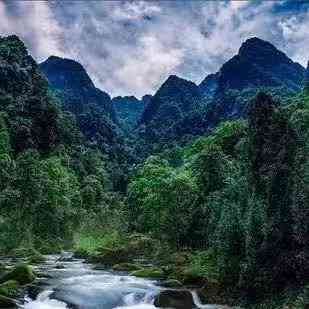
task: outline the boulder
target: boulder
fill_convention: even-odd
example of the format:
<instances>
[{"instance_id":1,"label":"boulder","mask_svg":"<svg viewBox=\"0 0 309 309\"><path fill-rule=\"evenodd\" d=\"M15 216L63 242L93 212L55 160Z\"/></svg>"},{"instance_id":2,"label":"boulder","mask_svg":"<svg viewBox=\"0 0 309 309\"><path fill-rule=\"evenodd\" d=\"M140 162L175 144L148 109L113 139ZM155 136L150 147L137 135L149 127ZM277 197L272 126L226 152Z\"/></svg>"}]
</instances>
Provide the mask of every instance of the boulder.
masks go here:
<instances>
[{"instance_id":1,"label":"boulder","mask_svg":"<svg viewBox=\"0 0 309 309\"><path fill-rule=\"evenodd\" d=\"M0 308L10 309L13 308L17 308L16 304L15 304L14 300L13 300L10 298L0 295Z\"/></svg>"},{"instance_id":2,"label":"boulder","mask_svg":"<svg viewBox=\"0 0 309 309\"><path fill-rule=\"evenodd\" d=\"M60 257L59 257L57 261L62 262L70 262L74 261L74 259L73 254L65 252L63 252Z\"/></svg>"},{"instance_id":3,"label":"boulder","mask_svg":"<svg viewBox=\"0 0 309 309\"><path fill-rule=\"evenodd\" d=\"M121 263L113 265L113 270L118 271L132 271L130 272L140 270L141 268L140 266L132 263Z\"/></svg>"},{"instance_id":4,"label":"boulder","mask_svg":"<svg viewBox=\"0 0 309 309\"><path fill-rule=\"evenodd\" d=\"M14 280L10 280L5 282L1 284L0 285L0 295L8 297L15 297L18 293L18 287L19 285L17 281Z\"/></svg>"},{"instance_id":5,"label":"boulder","mask_svg":"<svg viewBox=\"0 0 309 309\"><path fill-rule=\"evenodd\" d=\"M40 264L45 262L45 257L39 253L36 253L36 254L29 257L28 259L28 263L33 264Z\"/></svg>"},{"instance_id":6,"label":"boulder","mask_svg":"<svg viewBox=\"0 0 309 309\"><path fill-rule=\"evenodd\" d=\"M97 254L93 255L92 256L88 258L89 262L96 263L100 263L104 265L108 265L110 266L116 263L123 263L127 262L130 258L131 256L129 252L126 248L121 247L110 249L112 248L105 248L105 247L99 249Z\"/></svg>"},{"instance_id":7,"label":"boulder","mask_svg":"<svg viewBox=\"0 0 309 309\"><path fill-rule=\"evenodd\" d=\"M32 248L20 247L15 249L11 252L12 256L22 258L28 258L32 256L40 255L40 254L36 249Z\"/></svg>"},{"instance_id":8,"label":"boulder","mask_svg":"<svg viewBox=\"0 0 309 309\"><path fill-rule=\"evenodd\" d=\"M131 273L130 275L137 277L144 278L148 278L161 279L165 277L165 274L163 270L159 268L153 267L147 267L149 268L145 268L138 270L137 270Z\"/></svg>"},{"instance_id":9,"label":"boulder","mask_svg":"<svg viewBox=\"0 0 309 309\"><path fill-rule=\"evenodd\" d=\"M3 283L10 280L14 280L18 282L19 284L24 285L30 283L35 280L35 276L30 266L23 264L19 264L21 265L16 266L13 270L7 273L1 278L0 279L0 283Z\"/></svg>"},{"instance_id":10,"label":"boulder","mask_svg":"<svg viewBox=\"0 0 309 309\"><path fill-rule=\"evenodd\" d=\"M185 309L192 309L196 307L194 303L194 300L192 295L190 291L186 290L164 290L159 293L155 298L154 305L157 307L164 308Z\"/></svg>"},{"instance_id":11,"label":"boulder","mask_svg":"<svg viewBox=\"0 0 309 309\"><path fill-rule=\"evenodd\" d=\"M27 296L34 300L35 299L36 299L39 294L44 291L44 287L40 285L35 284L31 284L27 286Z\"/></svg>"}]
</instances>

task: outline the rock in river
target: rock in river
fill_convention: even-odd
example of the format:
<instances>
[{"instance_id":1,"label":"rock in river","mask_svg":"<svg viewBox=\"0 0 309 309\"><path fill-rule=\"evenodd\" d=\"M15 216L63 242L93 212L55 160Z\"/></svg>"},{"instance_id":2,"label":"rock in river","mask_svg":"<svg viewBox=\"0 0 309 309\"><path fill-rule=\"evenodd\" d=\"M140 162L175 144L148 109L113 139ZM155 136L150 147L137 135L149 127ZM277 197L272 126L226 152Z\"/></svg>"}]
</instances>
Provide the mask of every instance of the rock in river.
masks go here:
<instances>
[{"instance_id":1,"label":"rock in river","mask_svg":"<svg viewBox=\"0 0 309 309\"><path fill-rule=\"evenodd\" d=\"M196 307L194 303L194 300L192 295L190 291L186 290L162 290L155 298L154 305L157 307L164 308L185 309L192 309Z\"/></svg>"}]
</instances>

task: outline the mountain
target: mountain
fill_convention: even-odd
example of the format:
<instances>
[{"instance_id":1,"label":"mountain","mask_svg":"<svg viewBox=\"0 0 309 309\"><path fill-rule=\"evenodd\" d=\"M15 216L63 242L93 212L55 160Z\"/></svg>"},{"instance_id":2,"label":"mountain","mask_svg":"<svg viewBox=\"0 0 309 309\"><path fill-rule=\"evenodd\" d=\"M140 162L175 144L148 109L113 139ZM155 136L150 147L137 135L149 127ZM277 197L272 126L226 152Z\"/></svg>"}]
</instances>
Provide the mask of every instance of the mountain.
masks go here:
<instances>
[{"instance_id":1,"label":"mountain","mask_svg":"<svg viewBox=\"0 0 309 309\"><path fill-rule=\"evenodd\" d=\"M95 87L91 79L82 65L74 60L52 56L38 66L48 80L49 84L57 93L63 104L62 108L73 113L76 117L79 128L86 138L89 144L95 147L99 147L102 151L110 156L115 156L115 153L118 152L121 142L121 138L118 131L116 116L113 104L109 95L105 92Z\"/></svg>"},{"instance_id":2,"label":"mountain","mask_svg":"<svg viewBox=\"0 0 309 309\"><path fill-rule=\"evenodd\" d=\"M270 43L255 37L247 40L241 45L238 54L225 63L215 75L217 78L212 82L216 84L215 94L213 94L213 102L208 107L207 114L200 116L206 119L205 124L208 128L214 127L221 121L229 119L235 119L246 116L248 108L247 102L261 89L283 100L288 97L302 90L305 73L305 69L299 64L294 62ZM200 86L207 81L207 76ZM211 89L208 89L208 93L211 93Z\"/></svg>"},{"instance_id":3,"label":"mountain","mask_svg":"<svg viewBox=\"0 0 309 309\"><path fill-rule=\"evenodd\" d=\"M8 128L12 147L15 153L20 153L28 149L35 149L42 153L47 153L56 148L59 144L63 143L66 135L66 141L73 140L73 126L71 133L63 127L65 115L61 114L48 92L48 84L46 80L42 75L34 59L29 55L23 42L16 35L5 37L0 37L0 118L4 118Z\"/></svg>"},{"instance_id":4,"label":"mountain","mask_svg":"<svg viewBox=\"0 0 309 309\"><path fill-rule=\"evenodd\" d=\"M274 88L284 87L291 91L297 91L301 90L305 72L305 69L299 64L294 62L283 53L270 43L255 37L247 40L242 44L237 55L233 57L224 64L217 73L206 76L199 86L202 92L206 95L218 95L231 90L241 91L245 89L261 87Z\"/></svg>"},{"instance_id":5,"label":"mountain","mask_svg":"<svg viewBox=\"0 0 309 309\"><path fill-rule=\"evenodd\" d=\"M109 116L113 120L115 120L115 111L114 111L110 96L105 92L95 87L95 86L88 74L81 64L73 60L52 56L38 66L47 78L51 86L55 89L65 92L64 100L66 108L75 113L79 113L86 109L90 105L95 105L102 110L102 112Z\"/></svg>"},{"instance_id":6,"label":"mountain","mask_svg":"<svg viewBox=\"0 0 309 309\"><path fill-rule=\"evenodd\" d=\"M135 127L144 109L148 97L144 96L142 100L138 100L136 97L132 96L125 96L123 97L119 96L112 99L112 103L114 107L116 114L118 120L120 124L125 130L130 131Z\"/></svg>"},{"instance_id":7,"label":"mountain","mask_svg":"<svg viewBox=\"0 0 309 309\"><path fill-rule=\"evenodd\" d=\"M221 93L227 90L242 90L247 88L264 87L285 87L293 91L301 90L304 76L306 70L299 64L294 62L270 43L255 37L245 41L240 48L238 54L233 57L221 67L219 75L217 92Z\"/></svg>"},{"instance_id":8,"label":"mountain","mask_svg":"<svg viewBox=\"0 0 309 309\"><path fill-rule=\"evenodd\" d=\"M212 97L216 94L218 87L219 71L218 73L212 74L207 75L205 79L199 84L199 88L203 95L207 96Z\"/></svg>"},{"instance_id":9,"label":"mountain","mask_svg":"<svg viewBox=\"0 0 309 309\"><path fill-rule=\"evenodd\" d=\"M184 140L193 135L201 135L214 127L221 121L229 119L237 119L241 117L246 117L247 109L247 103L261 88L266 91L278 96L286 97L299 91L303 88L305 69L299 64L294 62L270 43L255 37L247 40L240 46L239 53L223 64L218 72L209 75L198 85L175 76L170 76L151 99L146 107L139 123L139 136L153 143L160 143L162 147L166 142Z\"/></svg>"},{"instance_id":10,"label":"mountain","mask_svg":"<svg viewBox=\"0 0 309 309\"><path fill-rule=\"evenodd\" d=\"M200 104L203 100L202 94L198 86L193 82L180 78L175 75L171 75L162 85L152 98L150 98L138 124L139 130L139 134L153 143L169 141L178 136L178 133L175 129L175 125L184 119L193 111L197 111Z\"/></svg>"}]
</instances>

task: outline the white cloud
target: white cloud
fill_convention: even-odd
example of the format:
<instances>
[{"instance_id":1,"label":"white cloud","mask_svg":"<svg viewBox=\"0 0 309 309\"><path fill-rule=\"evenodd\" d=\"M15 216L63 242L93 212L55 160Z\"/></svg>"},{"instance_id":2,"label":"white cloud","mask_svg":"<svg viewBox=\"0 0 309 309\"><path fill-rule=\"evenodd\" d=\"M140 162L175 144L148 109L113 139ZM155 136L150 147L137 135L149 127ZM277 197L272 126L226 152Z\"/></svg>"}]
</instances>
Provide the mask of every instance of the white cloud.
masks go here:
<instances>
[{"instance_id":1,"label":"white cloud","mask_svg":"<svg viewBox=\"0 0 309 309\"><path fill-rule=\"evenodd\" d=\"M116 7L112 13L112 14L115 19L124 20L137 20L142 18L146 15L147 16L152 16L152 15L160 12L161 10L159 6L153 3L150 4L144 1L139 1L137 2L126 2L125 1L124 6L120 6Z\"/></svg>"},{"instance_id":2,"label":"white cloud","mask_svg":"<svg viewBox=\"0 0 309 309\"><path fill-rule=\"evenodd\" d=\"M8 9L4 2L0 2L0 31L1 35L16 34L24 40L26 44L30 46L33 54L37 59L42 59L52 54L64 55L59 40L62 30L59 26L55 17L47 2L45 1L21 1L16 3L20 12L21 16L8 15Z\"/></svg>"},{"instance_id":3,"label":"white cloud","mask_svg":"<svg viewBox=\"0 0 309 309\"><path fill-rule=\"evenodd\" d=\"M243 41L249 37L256 36L272 42L294 59L305 65L308 56L306 51L309 45L308 33L309 27L309 12L297 12L293 16L284 13L276 14L274 8L276 1L253 2L249 1L233 1L229 2L215 1L71 1L16 1L4 2L0 2L0 34L16 33L21 36L30 48L31 53L39 60L53 54L75 59L82 63L97 85L113 95L141 95L155 91L169 74L175 74L199 82L209 73L214 72L227 60L236 53Z\"/></svg>"},{"instance_id":4,"label":"white cloud","mask_svg":"<svg viewBox=\"0 0 309 309\"><path fill-rule=\"evenodd\" d=\"M303 63L301 64L306 65L309 58L309 38L308 34L309 30L309 11L298 16L291 16L287 18L282 19L278 24L282 31L283 36L285 44L285 50L293 52L293 59L298 62Z\"/></svg>"}]
</instances>

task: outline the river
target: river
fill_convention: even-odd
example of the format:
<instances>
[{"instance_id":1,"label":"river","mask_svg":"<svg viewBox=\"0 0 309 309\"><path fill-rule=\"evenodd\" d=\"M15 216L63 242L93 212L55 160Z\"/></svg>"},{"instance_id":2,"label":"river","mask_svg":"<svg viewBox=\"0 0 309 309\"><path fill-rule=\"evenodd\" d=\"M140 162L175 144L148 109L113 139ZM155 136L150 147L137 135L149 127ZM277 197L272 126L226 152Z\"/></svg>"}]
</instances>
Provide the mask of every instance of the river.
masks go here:
<instances>
[{"instance_id":1,"label":"river","mask_svg":"<svg viewBox=\"0 0 309 309\"><path fill-rule=\"evenodd\" d=\"M47 257L46 262L34 269L39 273L43 273L48 274L48 278L43 278L39 279L37 285L40 289L40 293L32 300L28 294L18 308L29 309L63 309L67 308L90 309L155 309L153 304L155 295L162 289L157 281L146 279L137 278L121 272L109 271L102 269L97 269L94 265L88 264L80 259L69 259L59 262L59 255L51 255ZM207 309L222 308L224 307L212 305L201 305L196 295L193 293L197 308Z\"/></svg>"}]
</instances>

